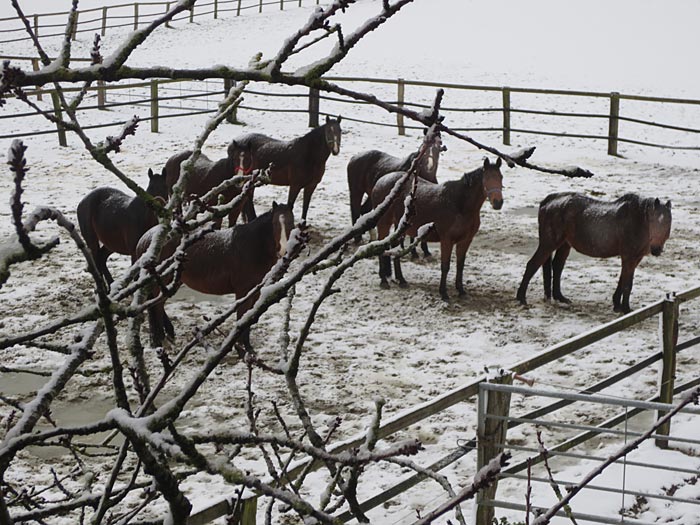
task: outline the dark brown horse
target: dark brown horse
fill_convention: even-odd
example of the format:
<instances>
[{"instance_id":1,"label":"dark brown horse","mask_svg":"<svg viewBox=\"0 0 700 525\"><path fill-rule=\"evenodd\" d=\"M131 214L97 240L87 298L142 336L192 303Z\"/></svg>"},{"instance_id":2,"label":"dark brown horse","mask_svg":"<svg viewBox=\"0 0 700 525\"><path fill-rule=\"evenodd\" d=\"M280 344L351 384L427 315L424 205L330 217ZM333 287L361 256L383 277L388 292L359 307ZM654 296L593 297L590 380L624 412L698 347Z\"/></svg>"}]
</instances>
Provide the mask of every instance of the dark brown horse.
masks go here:
<instances>
[{"instance_id":1,"label":"dark brown horse","mask_svg":"<svg viewBox=\"0 0 700 525\"><path fill-rule=\"evenodd\" d=\"M347 164L347 177L350 199L351 219L353 226L360 215L369 212L372 207L370 196L376 183L381 177L390 173L408 171L419 152L414 152L403 158L399 158L378 150L369 150L354 155ZM440 151L446 151L438 136L436 140L431 143L428 149L419 161L416 172L418 176L432 183L437 183L436 173L438 168ZM359 237L355 239L359 242Z\"/></svg>"},{"instance_id":2,"label":"dark brown horse","mask_svg":"<svg viewBox=\"0 0 700 525\"><path fill-rule=\"evenodd\" d=\"M133 256L139 239L143 234L157 223L157 216L144 200L136 196L130 196L117 189L109 187L101 187L92 191L81 200L77 207L77 216L81 233L96 262L97 267L108 283L112 283L113 279L106 265L107 259L113 252ZM164 173L157 175L148 169L149 183L146 190L150 195L162 199L163 205L167 197L167 192Z\"/></svg>"},{"instance_id":3,"label":"dark brown horse","mask_svg":"<svg viewBox=\"0 0 700 525\"><path fill-rule=\"evenodd\" d=\"M621 256L621 273L613 298L614 311L630 312L629 298L632 288L635 269L644 257L650 253L655 256L660 255L671 230L671 201L663 205L658 198L642 198L632 193L626 194L612 202L603 202L581 194L565 192L548 195L540 204L538 216L539 230L539 244L535 253L528 263L516 297L522 304L526 304L526 293L529 282L539 267L543 268L545 298L567 303L571 302L562 294L560 283L562 270L572 247L585 255L602 258Z\"/></svg>"},{"instance_id":4,"label":"dark brown horse","mask_svg":"<svg viewBox=\"0 0 700 525\"><path fill-rule=\"evenodd\" d=\"M293 207L299 192L304 189L302 219L306 219L310 200L325 171L325 164L331 153L335 155L339 154L341 139L340 116L335 120L326 117L326 123L302 136L289 141L278 140L262 134L254 133L241 136L235 140L240 147L251 147L253 152L254 169L270 167L271 184L289 186L287 205Z\"/></svg>"},{"instance_id":5,"label":"dark brown horse","mask_svg":"<svg viewBox=\"0 0 700 525\"><path fill-rule=\"evenodd\" d=\"M290 206L273 204L272 209L246 224L237 225L209 233L186 249L181 278L182 282L191 288L203 293L218 295L234 294L237 299L243 298L260 282L278 259L285 254L288 240L294 225L294 219ZM148 309L152 345L162 346L166 333L173 339L174 331L164 308L164 303L160 303ZM149 248L155 230L148 230L138 243L137 252L138 258ZM237 314L239 319L255 302L260 295L256 293L238 307ZM169 257L177 247L177 242L171 241L161 250L161 260ZM240 339L246 348L250 348L249 335L247 330Z\"/></svg>"},{"instance_id":6,"label":"dark brown horse","mask_svg":"<svg viewBox=\"0 0 700 525\"><path fill-rule=\"evenodd\" d=\"M200 155L188 180L185 194L200 197L204 195L212 189L225 181L237 175L247 175L251 173L253 168L252 153L250 147L241 147L234 139L228 147L227 152L227 157L214 162L203 154ZM192 151L188 150L171 156L166 163L164 170L169 195L180 176L181 164L192 155ZM252 221L256 217L252 197L230 211L228 218L230 226L234 225L242 210L247 221ZM222 203L228 203L241 193L240 187L233 186L220 193ZM218 197L205 204L215 205L218 201Z\"/></svg>"},{"instance_id":7,"label":"dark brown horse","mask_svg":"<svg viewBox=\"0 0 700 525\"><path fill-rule=\"evenodd\" d=\"M463 283L463 272L466 253L480 226L480 209L487 198L494 209L500 210L503 205L501 163L500 157L494 164L485 159L483 166L465 175L459 180L448 181L441 184L432 184L419 178L414 202L415 206L415 214L411 219L407 234L415 237L419 226L433 222L435 227L434 233L428 237L429 241L440 242L441 250L441 268L440 295L445 300L449 300L446 283L453 247L456 246L457 266L455 285L460 296L465 294ZM397 225L404 211L404 197L410 189L406 188L403 195L398 197L391 208L380 219L377 227L380 240L388 235L392 225ZM377 182L372 193L372 202L376 206L387 196L396 182L404 174L400 172L384 176ZM391 262L389 256L382 254L379 258L380 266L379 272L382 287L388 287L388 279L391 275ZM400 286L406 286L406 282L402 274L399 257L394 257L394 275Z\"/></svg>"}]
</instances>

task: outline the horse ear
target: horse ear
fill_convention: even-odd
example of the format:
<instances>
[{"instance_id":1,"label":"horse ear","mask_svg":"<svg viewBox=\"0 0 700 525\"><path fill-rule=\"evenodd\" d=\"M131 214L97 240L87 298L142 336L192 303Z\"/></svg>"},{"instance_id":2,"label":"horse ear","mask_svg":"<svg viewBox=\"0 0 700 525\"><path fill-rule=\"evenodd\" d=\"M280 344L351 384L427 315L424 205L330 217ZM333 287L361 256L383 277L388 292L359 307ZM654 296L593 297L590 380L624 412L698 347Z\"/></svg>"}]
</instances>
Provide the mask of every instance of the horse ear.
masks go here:
<instances>
[{"instance_id":1,"label":"horse ear","mask_svg":"<svg viewBox=\"0 0 700 525\"><path fill-rule=\"evenodd\" d=\"M490 164L488 157L485 157L484 160L483 167L485 168L489 166Z\"/></svg>"},{"instance_id":2,"label":"horse ear","mask_svg":"<svg viewBox=\"0 0 700 525\"><path fill-rule=\"evenodd\" d=\"M502 163L502 161L501 157L498 157L496 162L495 164L497 168L500 168Z\"/></svg>"},{"instance_id":3,"label":"horse ear","mask_svg":"<svg viewBox=\"0 0 700 525\"><path fill-rule=\"evenodd\" d=\"M428 132L428 128L423 128L423 132L424 136L426 136Z\"/></svg>"},{"instance_id":4,"label":"horse ear","mask_svg":"<svg viewBox=\"0 0 700 525\"><path fill-rule=\"evenodd\" d=\"M153 177L154 175L153 171L150 167L148 170L148 173L149 179Z\"/></svg>"},{"instance_id":5,"label":"horse ear","mask_svg":"<svg viewBox=\"0 0 700 525\"><path fill-rule=\"evenodd\" d=\"M339 114L337 118L337 123L339 124L341 122L342 118L341 114L340 116Z\"/></svg>"},{"instance_id":6,"label":"horse ear","mask_svg":"<svg viewBox=\"0 0 700 525\"><path fill-rule=\"evenodd\" d=\"M654 202L654 206L657 208L661 206L661 203L659 198L656 198Z\"/></svg>"},{"instance_id":7,"label":"horse ear","mask_svg":"<svg viewBox=\"0 0 700 525\"><path fill-rule=\"evenodd\" d=\"M274 202L273 200L272 207L273 212L278 206L278 205L275 200Z\"/></svg>"},{"instance_id":8,"label":"horse ear","mask_svg":"<svg viewBox=\"0 0 700 525\"><path fill-rule=\"evenodd\" d=\"M669 209L671 209L672 208L672 204L671 200L668 200L666 203L666 207Z\"/></svg>"},{"instance_id":9,"label":"horse ear","mask_svg":"<svg viewBox=\"0 0 700 525\"><path fill-rule=\"evenodd\" d=\"M327 114L326 116L326 123L329 123L330 122L330 118Z\"/></svg>"}]
</instances>

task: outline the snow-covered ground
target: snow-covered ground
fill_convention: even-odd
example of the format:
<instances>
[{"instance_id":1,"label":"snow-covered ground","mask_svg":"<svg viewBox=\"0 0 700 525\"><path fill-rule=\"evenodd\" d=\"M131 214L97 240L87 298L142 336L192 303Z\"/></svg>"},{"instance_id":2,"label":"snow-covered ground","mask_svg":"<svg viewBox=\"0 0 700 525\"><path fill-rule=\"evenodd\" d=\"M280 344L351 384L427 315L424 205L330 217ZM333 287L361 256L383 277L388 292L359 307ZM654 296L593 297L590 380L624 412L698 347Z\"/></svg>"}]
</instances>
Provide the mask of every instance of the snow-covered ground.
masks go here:
<instances>
[{"instance_id":1,"label":"snow-covered ground","mask_svg":"<svg viewBox=\"0 0 700 525\"><path fill-rule=\"evenodd\" d=\"M339 284L342 292L330 298L317 317L304 360L303 391L317 420L342 416L341 436L352 436L366 427L373 397L382 396L388 400L388 417L475 379L488 367L505 367L557 342L615 318L610 302L619 271L619 259L596 260L572 254L564 272L563 286L573 305L551 304L543 301L539 273L529 287L530 307L520 307L513 298L526 263L537 245L537 204L553 191L579 191L609 200L629 191L673 201L673 232L662 257L647 257L639 266L632 295L633 307L655 302L667 292L687 289L698 284L700 187L697 152L676 152L621 146L622 159L606 156L606 143L515 135L512 148L536 144L535 162L554 166L579 165L596 173L593 179L571 179L520 169L505 170L505 205L499 212L484 206L481 229L468 255L465 273L468 296L445 305L438 296L439 263L436 259L405 263L409 289L379 289L376 260L359 263ZM700 92L700 71L691 66L700 38L694 26L700 12L697 2L604 2L509 1L418 0L355 49L331 74L370 76L476 84L575 89L693 98ZM177 67L221 63L243 65L258 50L269 56L278 50L285 36L307 20L311 7L218 20L202 20L158 32L134 54L130 65L169 63ZM92 297L89 281L67 237L42 266L14 266L12 279L0 291L0 334L10 335L79 309ZM73 217L79 199L95 186L120 184L96 166L72 137L68 148L59 148L53 135L25 139L31 169L26 186L27 207L50 203ZM393 130L344 121L341 154L328 160L326 175L314 196L309 213L314 248L343 230L350 221L344 168L352 154L375 147L403 156L419 145L419 131L400 138ZM539 387L573 390L601 379L658 350L657 321L652 320L533 373ZM145 184L147 167L159 168L171 154L189 148L205 117L162 121L160 134L150 134L145 124L115 158L122 168ZM231 424L243 415L244 378L239 367L225 366L207 382L185 416L192 428ZM474 403L466 403L416 425L403 435L417 435L428 447L418 463L427 464L476 432ZM257 131L288 139L307 132L305 115L239 111L239 117L247 126L222 125L205 150L212 159L224 156L226 143L242 132ZM369 514L376 523L410 523L417 512L429 512L444 496L438 486L425 482L394 502ZM185 335L205 316L221 311L231 300L182 291L166 305L178 332ZM77 417L100 417L110 400L84 399L84 387L109 381L105 373L78 378L53 412L62 423ZM453 179L481 163L483 154L467 144L445 138L448 149L440 161L439 181ZM656 393L657 373L649 369L605 393L644 399ZM271 310L254 329L251 340L265 358L276 352L265 343L278 337L281 308ZM3 363L48 369L58 362L56 356L21 347L3 352ZM588 99L564 99L555 101L536 100L533 104L561 108L606 113L607 106ZM220 480L203 476L190 486L197 507L225 488ZM697 128L698 113L665 105L654 110L665 121ZM370 472L362 496L370 496L402 476L398 469ZM284 383L266 376L254 387L262 400L285 400ZM697 334L700 317L696 304L685 305L681 320L681 340ZM345 24L356 24L380 10L380 1L364 0L348 11ZM297 305L306 312L320 289L323 275L297 289ZM678 382L697 376L699 369L692 349L679 356ZM474 472L472 455L444 470L452 480L463 483ZM255 194L258 210L286 197L285 188L267 188ZM27 397L36 384L19 384L7 375L0 377L1 391ZM652 507L640 519L674 518L679 525L697 522ZM573 422L591 422L599 415L570 409L560 417ZM447 91L444 105L453 106L465 96L478 106L481 96ZM12 232L8 207L0 210L0 233L5 240ZM595 513L616 515L619 501L596 501ZM515 429L510 438L533 445L533 429ZM102 44L106 54L120 43L124 33L109 33ZM433 90L407 90L408 100L430 101ZM687 454L664 454L660 461L691 465ZM92 40L84 35L76 44L76 54L86 57ZM5 45L2 54L29 54L26 44ZM0 120L0 134L12 132L25 121ZM700 436L697 418L683 424L684 435ZM115 119L145 112L141 107L110 112ZM126 269L127 257L111 256L110 268ZM591 500L583 497L571 507L591 513ZM474 125L457 114L445 123L458 127ZM561 479L577 478L587 468L575 465ZM499 135L481 134L477 137L499 147ZM533 403L516 400L515 413L527 411ZM2 195L10 195L10 177L0 180ZM688 483L682 489L697 499L700 489ZM568 132L587 132L582 125L570 120ZM188 378L176 376L170 388L175 392ZM343 112L343 105L322 105L322 111ZM102 370L107 359L98 355L91 367ZM522 513L504 512L512 521L523 520ZM661 491L666 478L646 488ZM304 319L301 315L291 323L297 331ZM99 121L99 116L85 115L86 122ZM46 50L53 55L57 48L49 42ZM644 449L646 459L658 453Z\"/></svg>"}]
</instances>

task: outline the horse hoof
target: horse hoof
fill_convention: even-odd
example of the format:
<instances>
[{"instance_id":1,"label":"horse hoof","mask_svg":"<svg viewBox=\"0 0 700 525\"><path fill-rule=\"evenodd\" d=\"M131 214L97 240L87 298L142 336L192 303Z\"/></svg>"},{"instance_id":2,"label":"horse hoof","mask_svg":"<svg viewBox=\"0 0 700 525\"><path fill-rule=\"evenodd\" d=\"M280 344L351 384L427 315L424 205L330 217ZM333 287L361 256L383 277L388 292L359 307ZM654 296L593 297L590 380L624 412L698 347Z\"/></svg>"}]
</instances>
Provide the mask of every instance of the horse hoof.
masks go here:
<instances>
[{"instance_id":1,"label":"horse hoof","mask_svg":"<svg viewBox=\"0 0 700 525\"><path fill-rule=\"evenodd\" d=\"M383 281L380 283L380 287L383 289L389 289L390 287L389 283L385 281Z\"/></svg>"},{"instance_id":2,"label":"horse hoof","mask_svg":"<svg viewBox=\"0 0 700 525\"><path fill-rule=\"evenodd\" d=\"M450 301L449 295L445 294L441 294L441 298L443 302L447 303L451 302Z\"/></svg>"},{"instance_id":3,"label":"horse hoof","mask_svg":"<svg viewBox=\"0 0 700 525\"><path fill-rule=\"evenodd\" d=\"M555 296L554 299L559 302L566 304L570 304L571 302L571 300L567 298L562 295L563 296Z\"/></svg>"},{"instance_id":4,"label":"horse hoof","mask_svg":"<svg viewBox=\"0 0 700 525\"><path fill-rule=\"evenodd\" d=\"M401 288L408 288L408 284L405 280L403 281L398 281L398 286Z\"/></svg>"},{"instance_id":5,"label":"horse hoof","mask_svg":"<svg viewBox=\"0 0 700 525\"><path fill-rule=\"evenodd\" d=\"M415 260L419 259L419 254L416 252L411 252L410 256L411 260Z\"/></svg>"},{"instance_id":6,"label":"horse hoof","mask_svg":"<svg viewBox=\"0 0 700 525\"><path fill-rule=\"evenodd\" d=\"M458 296L461 297L465 297L467 294L465 290L463 289L458 289Z\"/></svg>"}]
</instances>

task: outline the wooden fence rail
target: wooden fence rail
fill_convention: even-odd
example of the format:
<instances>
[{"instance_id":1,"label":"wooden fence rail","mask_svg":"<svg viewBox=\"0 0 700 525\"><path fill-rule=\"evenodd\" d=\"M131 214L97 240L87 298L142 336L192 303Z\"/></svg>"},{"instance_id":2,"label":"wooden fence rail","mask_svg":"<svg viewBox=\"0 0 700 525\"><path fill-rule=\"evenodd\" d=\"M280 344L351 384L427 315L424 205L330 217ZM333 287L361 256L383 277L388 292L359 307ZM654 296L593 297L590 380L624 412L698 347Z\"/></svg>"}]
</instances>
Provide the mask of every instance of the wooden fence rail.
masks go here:
<instances>
[{"instance_id":1,"label":"wooden fence rail","mask_svg":"<svg viewBox=\"0 0 700 525\"><path fill-rule=\"evenodd\" d=\"M108 29L131 27L136 30L143 24L167 13L174 1L150 1L129 3L79 10L77 23L73 36L75 40L77 33L98 32L104 37ZM319 5L321 0L210 0L209 2L196 4L189 14L178 15L173 21L188 20L191 24L195 18L210 17L217 20L222 13L235 13L236 17L250 8L262 12L264 6L273 6L282 10L287 6ZM62 37L65 23L42 23L42 19L57 19L61 17L67 19L69 12L64 11L27 15L32 22L34 33L41 38ZM24 27L19 24L16 28L0 29L0 35L7 34L11 37L0 40L0 44L4 44L23 41L31 41ZM17 16L12 18L0 18L0 28L4 24L18 22ZM130 14L110 14L120 11L130 10Z\"/></svg>"},{"instance_id":2,"label":"wooden fence rail","mask_svg":"<svg viewBox=\"0 0 700 525\"><path fill-rule=\"evenodd\" d=\"M417 109L428 109L428 105L407 101L405 91L410 86L501 93L501 107L443 107L443 113L449 114L502 112L502 123L500 127L461 127L453 124L453 130L464 132L501 132L503 145L511 145L513 133L533 135L606 141L609 155L619 155L619 143L634 144L649 147L682 150L700 150L700 145L667 145L625 137L620 135L620 124L625 122L687 134L694 137L700 134L700 128L695 128L628 117L621 114L621 101L625 100L667 104L687 105L691 108L700 107L700 100L632 95L612 93L554 90L534 88L483 86L396 79L345 77L328 77L327 80L340 83L363 82L374 86L395 85L397 100L391 101L397 105ZM512 93L559 96L565 95L583 97L607 98L611 101L609 114L537 110L513 107ZM514 115L537 115L561 118L608 120L608 134L572 133L514 127L512 121ZM260 107L241 105L239 109L252 111L283 112L308 112L310 128L318 125L320 115L330 113L321 111L321 103L368 106L368 103L330 95L321 95L317 89L310 89L308 95L283 93L273 93L250 89L245 92L263 98L288 97L309 98L306 109ZM114 106L106 104L106 92L150 86L150 82L107 85L100 82L98 92L100 110ZM395 124L346 116L347 121L373 125L395 127L400 135L405 133L407 129L419 129L419 125L406 125L403 115L397 115ZM158 129L158 106L152 104L158 93L152 90L151 97L138 100L139 104L147 103L152 105L151 119L155 121L154 128ZM36 58L14 56L0 59L21 60L31 61L35 70L40 67ZM158 85L185 84L192 81L163 79L158 81ZM29 93L40 99L43 94L50 94L50 90L37 89ZM201 95L221 96L222 90L208 91L202 88ZM193 114L190 110L182 115ZM168 97L172 100L178 97Z\"/></svg>"}]
</instances>

